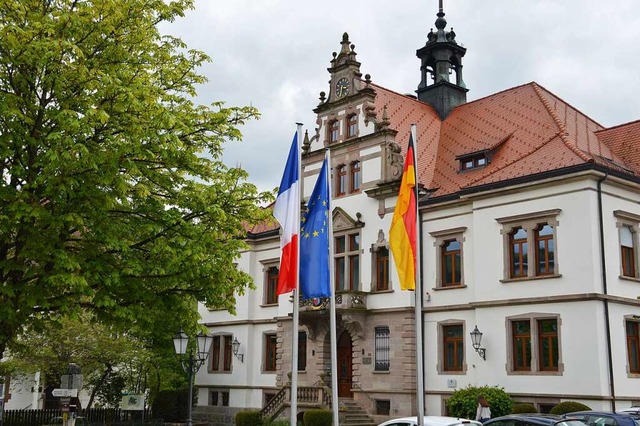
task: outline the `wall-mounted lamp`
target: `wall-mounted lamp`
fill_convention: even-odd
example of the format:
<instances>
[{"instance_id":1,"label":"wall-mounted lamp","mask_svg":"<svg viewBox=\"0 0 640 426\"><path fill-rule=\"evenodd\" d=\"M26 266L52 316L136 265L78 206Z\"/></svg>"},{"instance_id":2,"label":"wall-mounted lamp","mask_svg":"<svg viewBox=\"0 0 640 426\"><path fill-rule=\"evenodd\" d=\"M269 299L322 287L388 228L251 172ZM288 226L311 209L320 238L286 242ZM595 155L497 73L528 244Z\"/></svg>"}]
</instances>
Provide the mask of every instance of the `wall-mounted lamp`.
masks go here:
<instances>
[{"instance_id":1,"label":"wall-mounted lamp","mask_svg":"<svg viewBox=\"0 0 640 426\"><path fill-rule=\"evenodd\" d=\"M237 358L243 363L244 355L245 354L239 353L240 342L237 339L237 337L234 337L234 339L232 343L232 351L234 355Z\"/></svg>"},{"instance_id":2,"label":"wall-mounted lamp","mask_svg":"<svg viewBox=\"0 0 640 426\"><path fill-rule=\"evenodd\" d=\"M479 331L478 327L476 325L473 331L470 333L473 347L476 351L483 359L484 360L486 360L486 348L482 348L481 346L481 342L483 334L483 333Z\"/></svg>"}]
</instances>

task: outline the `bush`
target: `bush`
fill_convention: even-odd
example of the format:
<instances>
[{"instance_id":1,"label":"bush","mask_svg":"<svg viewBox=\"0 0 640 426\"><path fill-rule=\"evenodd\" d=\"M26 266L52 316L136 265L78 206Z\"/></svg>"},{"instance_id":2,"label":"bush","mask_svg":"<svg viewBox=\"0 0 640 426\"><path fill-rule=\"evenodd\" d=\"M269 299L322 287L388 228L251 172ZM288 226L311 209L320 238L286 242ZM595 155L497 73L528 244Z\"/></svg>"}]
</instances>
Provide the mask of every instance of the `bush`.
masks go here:
<instances>
[{"instance_id":1,"label":"bush","mask_svg":"<svg viewBox=\"0 0 640 426\"><path fill-rule=\"evenodd\" d=\"M249 411L241 411L236 413L235 418L235 426L254 426L262 424L262 417L260 411L256 410L251 410Z\"/></svg>"},{"instance_id":2,"label":"bush","mask_svg":"<svg viewBox=\"0 0 640 426\"><path fill-rule=\"evenodd\" d=\"M263 426L290 426L290 421L287 419L273 419L275 420L264 419L262 425Z\"/></svg>"},{"instance_id":3,"label":"bush","mask_svg":"<svg viewBox=\"0 0 640 426\"><path fill-rule=\"evenodd\" d=\"M287 419L278 419L272 420L267 419L263 420L262 426L290 426L290 421Z\"/></svg>"},{"instance_id":4,"label":"bush","mask_svg":"<svg viewBox=\"0 0 640 426\"><path fill-rule=\"evenodd\" d=\"M188 389L179 389L177 390L164 390L159 392L153 402L152 407L152 412L155 417L162 418L167 422L177 422L187 419L187 413Z\"/></svg>"},{"instance_id":5,"label":"bush","mask_svg":"<svg viewBox=\"0 0 640 426\"><path fill-rule=\"evenodd\" d=\"M477 399L480 395L484 396L490 405L492 417L498 417L511 413L513 403L509 395L505 392L503 388L487 386L479 387L468 386L467 388L459 389L453 392L452 396L446 402L447 408L450 416L471 419L475 419L477 406Z\"/></svg>"},{"instance_id":6,"label":"bush","mask_svg":"<svg viewBox=\"0 0 640 426\"><path fill-rule=\"evenodd\" d=\"M533 405L529 403L517 403L513 405L512 410L512 414L520 414L533 413L537 413L537 410L534 405Z\"/></svg>"},{"instance_id":7,"label":"bush","mask_svg":"<svg viewBox=\"0 0 640 426\"><path fill-rule=\"evenodd\" d=\"M565 401L558 404L550 410L551 415L552 414L560 415L578 411L586 411L591 410L591 408L581 403L573 401Z\"/></svg>"},{"instance_id":8,"label":"bush","mask_svg":"<svg viewBox=\"0 0 640 426\"><path fill-rule=\"evenodd\" d=\"M329 410L313 409L315 410L307 410L304 414L303 418L304 426L332 426L332 412Z\"/></svg>"}]
</instances>

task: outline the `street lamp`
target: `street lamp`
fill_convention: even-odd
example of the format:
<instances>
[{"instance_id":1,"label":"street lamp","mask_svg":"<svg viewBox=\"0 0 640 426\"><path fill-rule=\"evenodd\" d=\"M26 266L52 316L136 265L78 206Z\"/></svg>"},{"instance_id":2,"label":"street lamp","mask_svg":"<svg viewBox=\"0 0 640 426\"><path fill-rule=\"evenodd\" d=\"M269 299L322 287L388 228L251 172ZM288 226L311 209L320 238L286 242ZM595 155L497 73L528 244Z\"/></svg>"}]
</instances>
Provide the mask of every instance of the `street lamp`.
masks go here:
<instances>
[{"instance_id":1,"label":"street lamp","mask_svg":"<svg viewBox=\"0 0 640 426\"><path fill-rule=\"evenodd\" d=\"M239 352L240 343L237 339L237 337L234 337L234 339L232 343L232 351L234 355L237 358L242 362L243 362L244 354L240 353Z\"/></svg>"},{"instance_id":2,"label":"street lamp","mask_svg":"<svg viewBox=\"0 0 640 426\"><path fill-rule=\"evenodd\" d=\"M175 353L179 356L181 364L188 377L188 405L187 426L192 426L193 380L195 374L205 362L208 358L209 352L213 338L210 336L201 332L196 336L197 346L196 351L188 350L189 337L181 329L173 338Z\"/></svg>"},{"instance_id":3,"label":"street lamp","mask_svg":"<svg viewBox=\"0 0 640 426\"><path fill-rule=\"evenodd\" d=\"M481 346L481 342L483 334L483 333L479 331L478 327L476 325L473 331L470 333L473 347L476 351L483 359L484 360L486 360L486 348L482 348Z\"/></svg>"}]
</instances>

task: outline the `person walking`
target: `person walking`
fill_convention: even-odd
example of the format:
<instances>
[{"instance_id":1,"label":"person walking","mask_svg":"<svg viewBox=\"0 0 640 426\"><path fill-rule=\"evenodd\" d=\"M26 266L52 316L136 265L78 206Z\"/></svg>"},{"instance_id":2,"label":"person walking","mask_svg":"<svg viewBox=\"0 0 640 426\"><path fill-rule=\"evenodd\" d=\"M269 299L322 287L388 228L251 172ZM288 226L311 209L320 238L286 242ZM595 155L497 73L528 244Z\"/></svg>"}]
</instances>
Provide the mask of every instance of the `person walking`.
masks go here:
<instances>
[{"instance_id":1,"label":"person walking","mask_svg":"<svg viewBox=\"0 0 640 426\"><path fill-rule=\"evenodd\" d=\"M480 395L477 399L477 404L476 419L474 419L483 423L491 418L491 412L489 404L484 396Z\"/></svg>"}]
</instances>

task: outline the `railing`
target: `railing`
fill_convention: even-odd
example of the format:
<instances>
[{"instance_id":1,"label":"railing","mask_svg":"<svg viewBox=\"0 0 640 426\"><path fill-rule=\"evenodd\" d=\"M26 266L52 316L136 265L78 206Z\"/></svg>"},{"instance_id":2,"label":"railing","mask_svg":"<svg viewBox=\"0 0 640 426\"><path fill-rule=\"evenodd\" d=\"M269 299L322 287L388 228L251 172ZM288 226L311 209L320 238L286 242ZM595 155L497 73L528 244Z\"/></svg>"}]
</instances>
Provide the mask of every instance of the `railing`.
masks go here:
<instances>
[{"instance_id":1,"label":"railing","mask_svg":"<svg viewBox=\"0 0 640 426\"><path fill-rule=\"evenodd\" d=\"M5 410L2 426L38 426L52 424L56 423L62 417L62 413L60 409L25 409L21 410ZM143 416L141 411L126 411L119 409L92 408L77 414L83 417L93 426L98 426L107 424L112 425L124 424L129 425L142 424L142 418ZM151 414L150 410L146 410L144 414L145 423L149 423L151 418Z\"/></svg>"},{"instance_id":2,"label":"railing","mask_svg":"<svg viewBox=\"0 0 640 426\"><path fill-rule=\"evenodd\" d=\"M307 407L327 407L331 405L331 389L325 386L319 387L298 387L297 400L299 405ZM279 414L285 407L290 405L290 386L285 386L265 405L261 411L263 418L273 418Z\"/></svg>"},{"instance_id":3,"label":"railing","mask_svg":"<svg viewBox=\"0 0 640 426\"><path fill-rule=\"evenodd\" d=\"M357 382L352 382L352 387L359 390L359 392L366 396L372 404L375 404L375 399L368 394Z\"/></svg>"}]
</instances>

